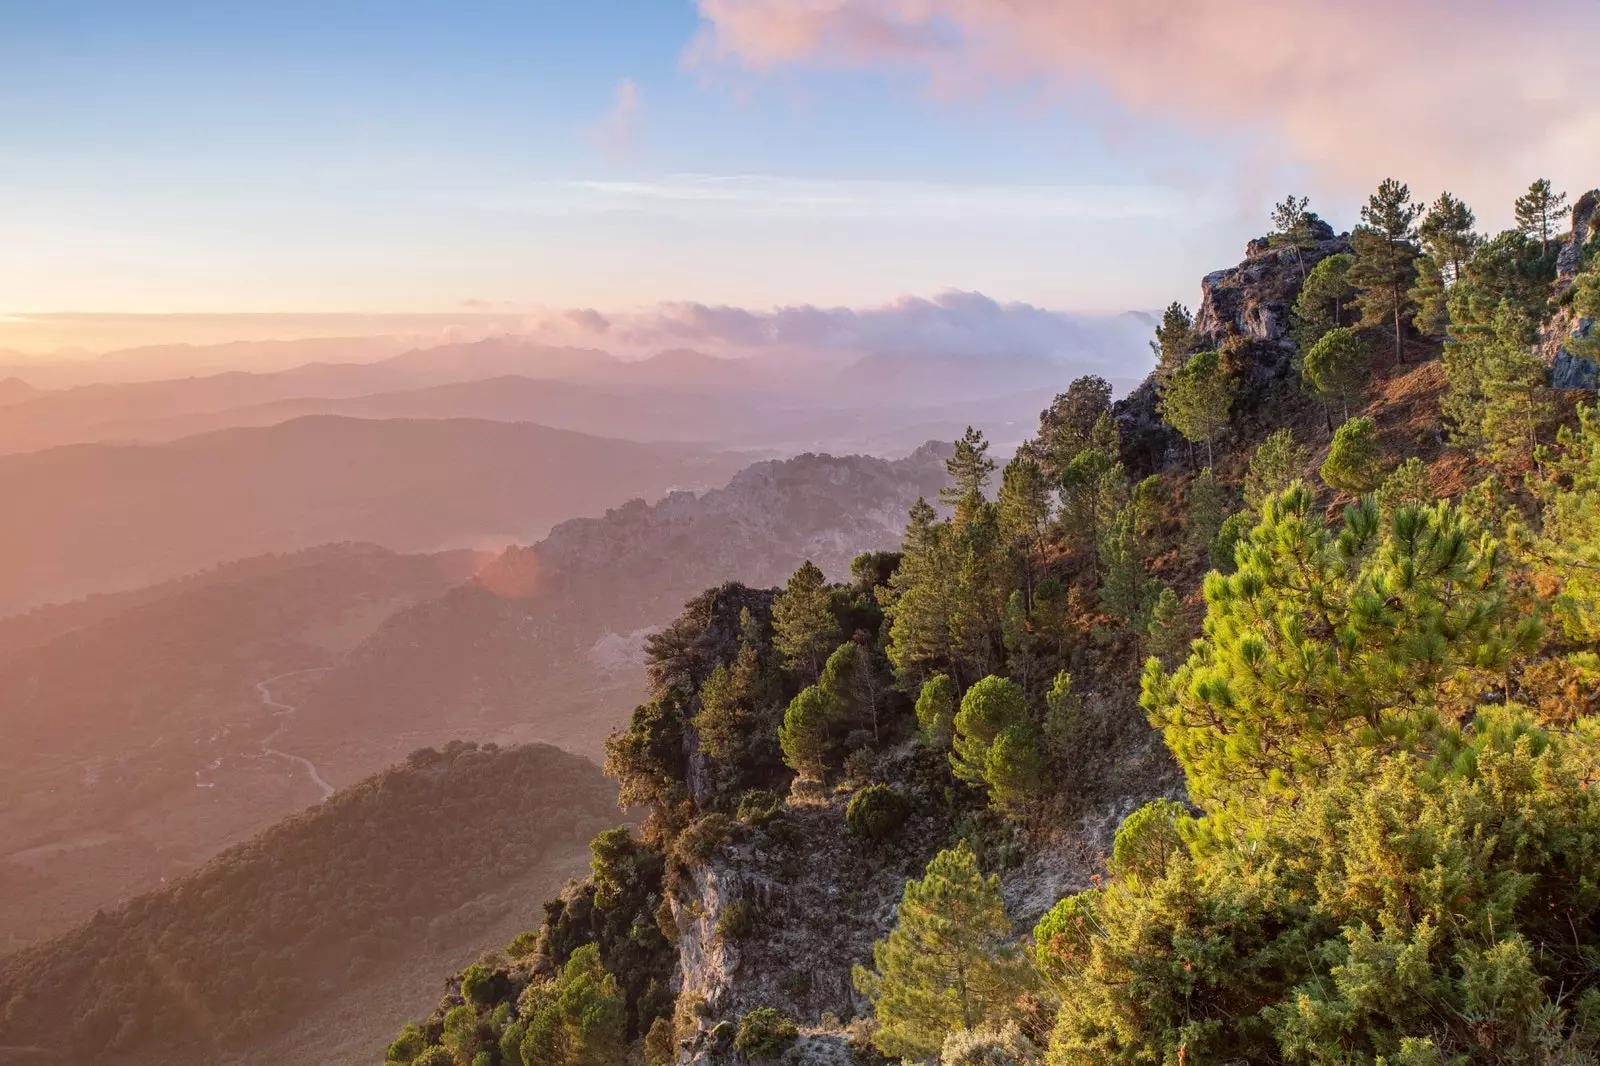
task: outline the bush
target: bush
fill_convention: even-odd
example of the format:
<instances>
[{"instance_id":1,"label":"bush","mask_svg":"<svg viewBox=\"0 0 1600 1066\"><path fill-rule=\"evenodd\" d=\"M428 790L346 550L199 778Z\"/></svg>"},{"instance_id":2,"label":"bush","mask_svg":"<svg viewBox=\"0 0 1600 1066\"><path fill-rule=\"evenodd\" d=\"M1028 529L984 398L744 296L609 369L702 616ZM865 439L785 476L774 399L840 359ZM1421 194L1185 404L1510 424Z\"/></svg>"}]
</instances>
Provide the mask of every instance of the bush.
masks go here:
<instances>
[{"instance_id":1,"label":"bush","mask_svg":"<svg viewBox=\"0 0 1600 1066\"><path fill-rule=\"evenodd\" d=\"M868 840L882 840L894 833L905 821L909 813L909 805L903 796L892 787L880 784L868 786L855 794L848 805L845 818L847 829L858 837Z\"/></svg>"},{"instance_id":2,"label":"bush","mask_svg":"<svg viewBox=\"0 0 1600 1066\"><path fill-rule=\"evenodd\" d=\"M781 1016L772 1008L763 1007L750 1011L741 1018L734 1041L735 1050L753 1059L769 1059L778 1057L798 1040L798 1028L794 1022Z\"/></svg>"},{"instance_id":3,"label":"bush","mask_svg":"<svg viewBox=\"0 0 1600 1066\"><path fill-rule=\"evenodd\" d=\"M677 1050L674 1029L671 1021L663 1017L658 1017L652 1024L645 1038L644 1051L646 1066L671 1066L675 1062Z\"/></svg>"},{"instance_id":4,"label":"bush","mask_svg":"<svg viewBox=\"0 0 1600 1066\"><path fill-rule=\"evenodd\" d=\"M755 828L762 828L779 815L783 799L775 792L764 789L756 789L744 793L739 802L737 810L738 821Z\"/></svg>"},{"instance_id":5,"label":"bush","mask_svg":"<svg viewBox=\"0 0 1600 1066\"><path fill-rule=\"evenodd\" d=\"M1216 536L1211 543L1209 554L1213 567L1225 574L1231 574L1236 570L1235 550L1240 540L1248 536L1257 521L1257 514L1252 511L1240 511L1228 517L1222 524Z\"/></svg>"},{"instance_id":6,"label":"bush","mask_svg":"<svg viewBox=\"0 0 1600 1066\"><path fill-rule=\"evenodd\" d=\"M702 863L709 859L718 847L727 842L732 833L732 821L724 814L714 812L701 818L685 829L678 839L676 849L680 861Z\"/></svg>"},{"instance_id":7,"label":"bush","mask_svg":"<svg viewBox=\"0 0 1600 1066\"><path fill-rule=\"evenodd\" d=\"M1041 1061L1038 1051L1015 1022L1008 1022L998 1029L984 1027L973 1030L959 1030L950 1034L945 1041L940 1061L941 1066L1036 1066Z\"/></svg>"},{"instance_id":8,"label":"bush","mask_svg":"<svg viewBox=\"0 0 1600 1066\"><path fill-rule=\"evenodd\" d=\"M716 932L726 939L739 940L748 936L753 930L755 922L755 908L749 901L739 900L731 903L723 909L716 923Z\"/></svg>"}]
</instances>

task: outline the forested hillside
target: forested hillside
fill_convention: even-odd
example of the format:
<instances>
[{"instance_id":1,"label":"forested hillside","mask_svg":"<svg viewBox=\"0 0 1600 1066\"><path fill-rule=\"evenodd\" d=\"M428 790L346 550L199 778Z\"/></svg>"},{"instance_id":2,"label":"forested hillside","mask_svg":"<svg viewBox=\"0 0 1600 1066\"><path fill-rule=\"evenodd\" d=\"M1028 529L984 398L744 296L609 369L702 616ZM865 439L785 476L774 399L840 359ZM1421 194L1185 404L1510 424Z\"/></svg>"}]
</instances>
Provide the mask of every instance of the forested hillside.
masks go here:
<instances>
[{"instance_id":1,"label":"forested hillside","mask_svg":"<svg viewBox=\"0 0 1600 1066\"><path fill-rule=\"evenodd\" d=\"M1472 210L1446 192L1426 206L1386 180L1344 236L1291 196L1239 267L1207 276L1197 314L1173 303L1159 327L1152 379L1121 402L1099 378L1073 381L1003 471L975 431L956 443L940 510L916 503L899 552L862 555L841 583L807 563L774 591L724 584L699 596L649 646L650 696L605 749L624 802L648 811L639 832L596 837L590 879L547 903L538 929L458 976L436 1013L399 1033L386 1060L416 1066L574 1066L578 1064L941 1061L947 1066L1136 1063L1580 1063L1600 1055L1600 805L1594 696L1600 671L1600 419L1592 406L1600 280L1594 192L1573 204L1541 180L1515 205L1519 229L1481 237Z\"/></svg>"},{"instance_id":2,"label":"forested hillside","mask_svg":"<svg viewBox=\"0 0 1600 1066\"><path fill-rule=\"evenodd\" d=\"M298 1026L324 1001L349 988L364 988L370 1005L384 997L391 975L416 958L430 958L493 924L508 903L502 890L535 888L529 877L559 861L601 827L615 822L615 788L587 761L542 745L508 749L459 743L413 753L405 763L339 792L323 805L288 819L166 887L102 912L73 931L0 960L0 1047L30 1049L43 1061L164 1064L251 1060L250 1048ZM315 1061L340 1061L325 1042Z\"/></svg>"},{"instance_id":3,"label":"forested hillside","mask_svg":"<svg viewBox=\"0 0 1600 1066\"><path fill-rule=\"evenodd\" d=\"M322 797L319 787L276 739L291 716L295 685L313 679L391 615L468 579L484 561L471 552L402 556L371 545L342 543L298 553L250 558L163 585L48 607L0 621L0 727L7 739L0 767L0 953L62 932L104 908L194 869L214 854Z\"/></svg>"}]
</instances>

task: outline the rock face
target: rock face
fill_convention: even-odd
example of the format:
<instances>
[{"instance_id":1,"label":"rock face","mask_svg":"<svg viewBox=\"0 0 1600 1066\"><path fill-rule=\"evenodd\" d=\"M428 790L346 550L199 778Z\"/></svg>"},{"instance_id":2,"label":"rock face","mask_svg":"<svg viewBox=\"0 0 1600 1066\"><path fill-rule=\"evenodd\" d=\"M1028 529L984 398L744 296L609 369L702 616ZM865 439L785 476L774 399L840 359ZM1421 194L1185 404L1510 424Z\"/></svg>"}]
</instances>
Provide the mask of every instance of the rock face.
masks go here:
<instances>
[{"instance_id":1,"label":"rock face","mask_svg":"<svg viewBox=\"0 0 1600 1066\"><path fill-rule=\"evenodd\" d=\"M1307 274L1325 257L1351 251L1347 236L1335 234L1328 224L1318 219L1313 232L1316 243L1298 253L1286 247L1273 247L1267 238L1255 238L1246 245L1244 260L1235 266L1206 275L1201 284L1202 299L1193 324L1206 348L1231 347L1243 356L1241 387L1234 406L1237 412L1253 411L1272 390L1290 376L1295 348L1290 336L1292 308ZM1124 464L1135 473L1150 473L1177 459L1183 440L1161 420L1157 405L1159 393L1153 376L1113 407L1122 435Z\"/></svg>"},{"instance_id":2,"label":"rock face","mask_svg":"<svg viewBox=\"0 0 1600 1066\"><path fill-rule=\"evenodd\" d=\"M1594 389L1600 386L1600 368L1590 359L1573 351L1573 341L1596 339L1596 319L1578 316L1568 302L1564 303L1542 332L1539 352L1551 368L1551 387L1558 389ZM1558 255L1555 291L1558 300L1569 292L1583 267L1584 249L1600 230L1600 189L1582 195L1574 206L1569 234Z\"/></svg>"},{"instance_id":3,"label":"rock face","mask_svg":"<svg viewBox=\"0 0 1600 1066\"><path fill-rule=\"evenodd\" d=\"M1195 318L1195 328L1207 346L1219 346L1239 337L1265 349L1277 349L1292 355L1293 346L1289 339L1290 315L1302 284L1303 274L1308 274L1320 260L1334 254L1351 251L1347 238L1336 235L1328 224L1318 219L1314 229L1315 245L1299 251L1284 247L1272 247L1265 237L1248 242L1244 261L1234 267L1213 272L1202 279L1202 301Z\"/></svg>"}]
</instances>

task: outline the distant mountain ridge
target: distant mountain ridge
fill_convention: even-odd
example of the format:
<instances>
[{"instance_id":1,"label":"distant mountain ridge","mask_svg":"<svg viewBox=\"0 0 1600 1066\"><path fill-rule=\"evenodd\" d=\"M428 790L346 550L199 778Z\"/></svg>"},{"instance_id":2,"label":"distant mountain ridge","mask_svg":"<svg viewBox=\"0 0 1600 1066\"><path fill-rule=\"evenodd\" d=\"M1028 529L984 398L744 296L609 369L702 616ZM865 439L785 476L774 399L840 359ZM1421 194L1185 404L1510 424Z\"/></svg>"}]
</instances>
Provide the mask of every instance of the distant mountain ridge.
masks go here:
<instances>
[{"instance_id":1,"label":"distant mountain ridge","mask_svg":"<svg viewBox=\"0 0 1600 1066\"><path fill-rule=\"evenodd\" d=\"M0 494L26 502L0 532L0 556L9 564L0 575L0 611L23 609L38 603L157 582L231 559L337 541L363 540L401 551L429 551L490 541L533 541L566 517L601 511L633 496L656 496L672 489L718 485L747 459L678 445L651 445L611 440L531 424L473 420L371 420L313 416L265 428L230 429L158 445L80 445L0 458Z\"/></svg>"}]
</instances>

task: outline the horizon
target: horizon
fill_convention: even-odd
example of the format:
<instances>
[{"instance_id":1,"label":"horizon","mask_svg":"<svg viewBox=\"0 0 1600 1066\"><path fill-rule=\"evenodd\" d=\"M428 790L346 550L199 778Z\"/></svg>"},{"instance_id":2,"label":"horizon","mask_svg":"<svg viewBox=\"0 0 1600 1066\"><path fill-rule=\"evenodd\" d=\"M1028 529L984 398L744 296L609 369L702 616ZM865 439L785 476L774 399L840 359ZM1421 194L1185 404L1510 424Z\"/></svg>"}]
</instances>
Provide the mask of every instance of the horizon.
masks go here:
<instances>
[{"instance_id":1,"label":"horizon","mask_svg":"<svg viewBox=\"0 0 1600 1066\"><path fill-rule=\"evenodd\" d=\"M1306 193L1338 231L1349 228L1367 191L1392 174L1426 200L1450 182L1492 230L1509 221L1511 200L1538 173L1567 188L1600 169L1600 103L1587 91L1582 59L1547 49L1536 27L1558 19L1575 35L1600 31L1600 10L1571 0L1527 6L1476 0L1469 16L1443 18L1440 0L1410 0L1381 9L1395 39L1428 29L1440 66L1424 81L1353 46L1379 8L1362 2L1328 13L1305 1L1260 12L1233 0L1199 16L1102 11L1090 4L864 0L532 3L492 0L464 12L427 4L207 8L176 1L129 6L90 0L44 7L0 2L0 189L0 348L30 353L314 335L292 323L317 316L541 319L583 312L638 315L685 305L765 315L788 309L870 309L957 292L1064 315L1104 315L1194 301L1192 278L1237 256L1241 233L1265 233L1269 207L1287 188ZM1521 49L1540 63L1508 68L1492 90L1457 76L1488 56ZM246 315L281 318L276 332L219 330ZM123 337L103 329L114 316L133 316Z\"/></svg>"}]
</instances>

